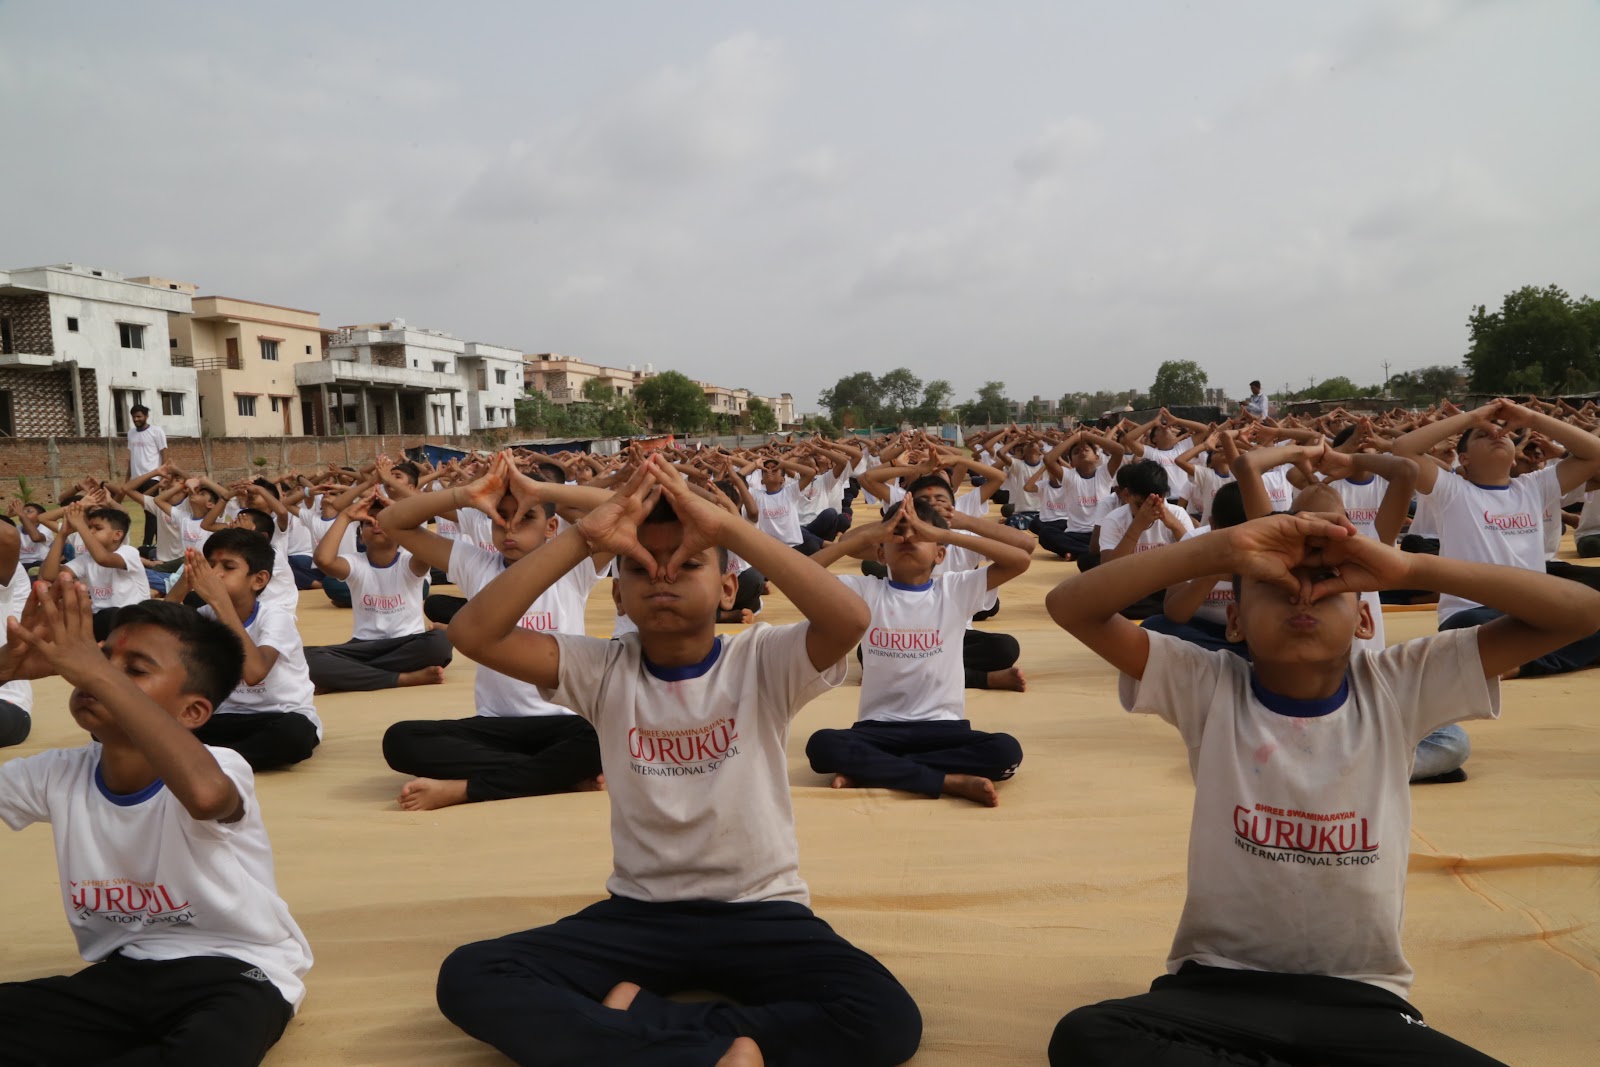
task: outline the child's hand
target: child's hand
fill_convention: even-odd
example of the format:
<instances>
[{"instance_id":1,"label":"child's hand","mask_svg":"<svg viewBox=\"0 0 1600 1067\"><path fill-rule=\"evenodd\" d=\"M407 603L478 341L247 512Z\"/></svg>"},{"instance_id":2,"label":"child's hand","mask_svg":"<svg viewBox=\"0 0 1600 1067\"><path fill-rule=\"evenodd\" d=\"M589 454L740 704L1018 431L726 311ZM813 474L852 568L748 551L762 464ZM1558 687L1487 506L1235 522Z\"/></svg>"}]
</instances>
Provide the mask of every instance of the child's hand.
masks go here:
<instances>
[{"instance_id":1,"label":"child's hand","mask_svg":"<svg viewBox=\"0 0 1600 1067\"><path fill-rule=\"evenodd\" d=\"M1411 561L1406 553L1371 538L1351 536L1340 541L1327 543L1323 552L1323 564L1327 573L1311 586L1310 597L1312 603L1330 595L1371 592L1407 587Z\"/></svg>"},{"instance_id":2,"label":"child's hand","mask_svg":"<svg viewBox=\"0 0 1600 1067\"><path fill-rule=\"evenodd\" d=\"M668 582L675 581L682 565L706 550L722 544L732 518L726 510L715 506L694 493L679 471L665 460L652 458L646 465L643 472L656 483L660 492L671 504L683 529L683 540L668 562L665 575Z\"/></svg>"},{"instance_id":3,"label":"child's hand","mask_svg":"<svg viewBox=\"0 0 1600 1067\"><path fill-rule=\"evenodd\" d=\"M654 558L637 540L638 527L653 510L663 491L650 474L650 464L648 460L606 501L583 516L575 527L593 553L607 553L636 560L655 581L660 575L660 569ZM688 539L688 526L685 522L685 543Z\"/></svg>"},{"instance_id":4,"label":"child's hand","mask_svg":"<svg viewBox=\"0 0 1600 1067\"><path fill-rule=\"evenodd\" d=\"M190 548L185 551L185 572L190 589L198 595L208 604L215 608L224 603L231 604L231 599L223 585L218 573L197 549Z\"/></svg>"},{"instance_id":5,"label":"child's hand","mask_svg":"<svg viewBox=\"0 0 1600 1067\"><path fill-rule=\"evenodd\" d=\"M461 487L468 505L486 514L495 525L505 526L504 520L500 517L498 507L501 500L507 493L505 469L502 464L494 463L484 473L465 486Z\"/></svg>"},{"instance_id":6,"label":"child's hand","mask_svg":"<svg viewBox=\"0 0 1600 1067\"><path fill-rule=\"evenodd\" d=\"M46 655L30 641L28 635L44 627L43 600L57 597L55 586L44 582L34 582L19 619L7 620L7 644L0 648L0 679L7 681L30 680L53 676L56 670ZM57 585L71 583L69 576L62 575L57 578Z\"/></svg>"},{"instance_id":7,"label":"child's hand","mask_svg":"<svg viewBox=\"0 0 1600 1067\"><path fill-rule=\"evenodd\" d=\"M1223 530L1227 551L1218 573L1235 573L1277 586L1289 592L1295 602L1311 603L1312 585L1294 573L1296 569L1323 564L1327 546L1358 535L1345 516L1325 516L1303 513L1292 515L1279 513Z\"/></svg>"},{"instance_id":8,"label":"child's hand","mask_svg":"<svg viewBox=\"0 0 1600 1067\"><path fill-rule=\"evenodd\" d=\"M506 473L507 490L514 503L513 514L508 528L513 531L518 529L527 521L539 521L544 514L543 508L545 498L541 490L541 482L518 469L514 465L508 464ZM536 517L532 520L526 518L531 514Z\"/></svg>"},{"instance_id":9,"label":"child's hand","mask_svg":"<svg viewBox=\"0 0 1600 1067\"><path fill-rule=\"evenodd\" d=\"M35 611L30 622L10 622L8 629L8 652L13 641L22 648L21 664L28 670L44 669L45 673L32 676L39 677L55 674L77 687L89 688L100 671L102 676L108 664L93 634L92 598L86 587L63 574L53 586L37 582L29 602Z\"/></svg>"}]
</instances>

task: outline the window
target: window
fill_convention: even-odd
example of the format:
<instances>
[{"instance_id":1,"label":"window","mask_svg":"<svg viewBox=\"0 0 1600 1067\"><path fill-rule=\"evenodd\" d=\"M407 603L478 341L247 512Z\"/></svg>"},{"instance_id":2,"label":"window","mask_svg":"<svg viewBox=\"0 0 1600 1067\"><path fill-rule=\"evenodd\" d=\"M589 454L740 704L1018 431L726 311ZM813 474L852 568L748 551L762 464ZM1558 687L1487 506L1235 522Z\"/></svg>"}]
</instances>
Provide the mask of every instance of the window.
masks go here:
<instances>
[{"instance_id":1,"label":"window","mask_svg":"<svg viewBox=\"0 0 1600 1067\"><path fill-rule=\"evenodd\" d=\"M276 396L272 396L270 399L270 407L272 412L276 413L280 411L280 398Z\"/></svg>"},{"instance_id":2,"label":"window","mask_svg":"<svg viewBox=\"0 0 1600 1067\"><path fill-rule=\"evenodd\" d=\"M257 397L253 395L236 394L237 407L239 416L254 416L256 413L256 405Z\"/></svg>"},{"instance_id":3,"label":"window","mask_svg":"<svg viewBox=\"0 0 1600 1067\"><path fill-rule=\"evenodd\" d=\"M458 422L463 419L463 408L459 405L454 406L454 417Z\"/></svg>"},{"instance_id":4,"label":"window","mask_svg":"<svg viewBox=\"0 0 1600 1067\"><path fill-rule=\"evenodd\" d=\"M66 322L66 327L69 332L79 332L79 320L75 317L67 317Z\"/></svg>"},{"instance_id":5,"label":"window","mask_svg":"<svg viewBox=\"0 0 1600 1067\"><path fill-rule=\"evenodd\" d=\"M434 361L432 365L435 373L446 373L447 369L447 363L440 361Z\"/></svg>"},{"instance_id":6,"label":"window","mask_svg":"<svg viewBox=\"0 0 1600 1067\"><path fill-rule=\"evenodd\" d=\"M312 345L305 345L305 354L309 355L313 354Z\"/></svg>"},{"instance_id":7,"label":"window","mask_svg":"<svg viewBox=\"0 0 1600 1067\"><path fill-rule=\"evenodd\" d=\"M129 349L143 349L145 326L136 324L124 323L119 323L120 348Z\"/></svg>"},{"instance_id":8,"label":"window","mask_svg":"<svg viewBox=\"0 0 1600 1067\"><path fill-rule=\"evenodd\" d=\"M259 339L261 357L263 360L278 361L279 357L278 352L278 340L263 339Z\"/></svg>"},{"instance_id":9,"label":"window","mask_svg":"<svg viewBox=\"0 0 1600 1067\"><path fill-rule=\"evenodd\" d=\"M11 355L14 351L14 339L12 322L9 317L0 317L0 353Z\"/></svg>"},{"instance_id":10,"label":"window","mask_svg":"<svg viewBox=\"0 0 1600 1067\"><path fill-rule=\"evenodd\" d=\"M0 391L0 437L14 437L14 419L12 395L9 390Z\"/></svg>"},{"instance_id":11,"label":"window","mask_svg":"<svg viewBox=\"0 0 1600 1067\"><path fill-rule=\"evenodd\" d=\"M506 379L507 372L502 369L497 369L495 372L495 377L496 383L501 385L506 384L507 377Z\"/></svg>"},{"instance_id":12,"label":"window","mask_svg":"<svg viewBox=\"0 0 1600 1067\"><path fill-rule=\"evenodd\" d=\"M182 416L184 412L184 401L185 397L184 393L160 392L161 412L165 416Z\"/></svg>"},{"instance_id":13,"label":"window","mask_svg":"<svg viewBox=\"0 0 1600 1067\"><path fill-rule=\"evenodd\" d=\"M174 349L178 348L178 339L174 337L169 339L169 348Z\"/></svg>"}]
</instances>

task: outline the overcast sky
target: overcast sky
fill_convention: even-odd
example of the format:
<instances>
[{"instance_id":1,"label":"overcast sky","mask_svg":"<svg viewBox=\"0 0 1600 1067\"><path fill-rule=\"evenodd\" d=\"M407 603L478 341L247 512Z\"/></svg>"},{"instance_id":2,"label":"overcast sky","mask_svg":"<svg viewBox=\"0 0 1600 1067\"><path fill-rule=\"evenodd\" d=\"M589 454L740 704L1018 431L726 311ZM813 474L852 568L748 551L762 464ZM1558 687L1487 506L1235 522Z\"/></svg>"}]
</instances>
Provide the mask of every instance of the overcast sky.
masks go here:
<instances>
[{"instance_id":1,"label":"overcast sky","mask_svg":"<svg viewBox=\"0 0 1600 1067\"><path fill-rule=\"evenodd\" d=\"M623 365L643 362L763 393L791 391L803 411L841 374L901 366L953 382L961 400L994 377L1015 397L1148 385L1163 358L1194 358L1232 392L1341 373L1375 382L1383 372L1460 359L1470 307L1532 282L1600 296L1600 5L1591 0L1392 0L1378 3L750 2L529 3L421 2L127 3L0 0L0 268L73 261L122 272L184 278L216 293L317 310L329 326L399 317L461 337Z\"/></svg>"}]
</instances>

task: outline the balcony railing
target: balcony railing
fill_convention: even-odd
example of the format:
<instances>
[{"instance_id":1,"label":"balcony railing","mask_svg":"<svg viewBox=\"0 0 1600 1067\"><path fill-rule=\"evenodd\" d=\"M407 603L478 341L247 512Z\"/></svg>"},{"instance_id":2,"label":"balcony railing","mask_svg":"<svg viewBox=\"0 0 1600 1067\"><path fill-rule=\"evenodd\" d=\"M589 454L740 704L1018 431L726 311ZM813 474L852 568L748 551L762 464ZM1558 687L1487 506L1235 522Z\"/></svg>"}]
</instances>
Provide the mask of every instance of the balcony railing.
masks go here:
<instances>
[{"instance_id":1,"label":"balcony railing","mask_svg":"<svg viewBox=\"0 0 1600 1067\"><path fill-rule=\"evenodd\" d=\"M231 370L242 370L242 358L238 355L229 355L221 357L209 357L201 359L194 359L192 365L197 371L226 369Z\"/></svg>"},{"instance_id":2,"label":"balcony railing","mask_svg":"<svg viewBox=\"0 0 1600 1067\"><path fill-rule=\"evenodd\" d=\"M194 358L190 355L184 355L176 353L171 353L170 358L172 367L189 368L194 368Z\"/></svg>"}]
</instances>

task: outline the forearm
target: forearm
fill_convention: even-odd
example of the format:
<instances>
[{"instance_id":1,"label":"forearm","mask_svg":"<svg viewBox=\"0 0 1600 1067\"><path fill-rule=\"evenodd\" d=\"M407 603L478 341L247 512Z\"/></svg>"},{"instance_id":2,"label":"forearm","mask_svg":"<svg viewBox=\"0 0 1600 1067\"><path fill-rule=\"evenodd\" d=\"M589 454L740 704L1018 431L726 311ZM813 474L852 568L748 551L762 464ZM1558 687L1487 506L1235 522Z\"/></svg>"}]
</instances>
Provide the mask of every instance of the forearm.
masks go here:
<instances>
[{"instance_id":1,"label":"forearm","mask_svg":"<svg viewBox=\"0 0 1600 1067\"><path fill-rule=\"evenodd\" d=\"M1472 412L1462 412L1447 418L1419 427L1408 432L1394 442L1393 451L1398 454L1416 457L1426 454L1443 441L1458 434L1472 425L1475 417Z\"/></svg>"},{"instance_id":2,"label":"forearm","mask_svg":"<svg viewBox=\"0 0 1600 1067\"><path fill-rule=\"evenodd\" d=\"M1014 528L996 520L974 518L957 511L950 521L951 529L968 531L977 534L981 537L996 540L1022 550L1030 555L1037 546L1037 538L1028 532Z\"/></svg>"},{"instance_id":3,"label":"forearm","mask_svg":"<svg viewBox=\"0 0 1600 1067\"><path fill-rule=\"evenodd\" d=\"M780 589L807 619L818 626L828 628L831 637L842 638L853 632L852 643L863 633L870 619L864 602L816 562L748 524L729 522L723 539L724 544Z\"/></svg>"},{"instance_id":4,"label":"forearm","mask_svg":"<svg viewBox=\"0 0 1600 1067\"><path fill-rule=\"evenodd\" d=\"M1532 629L1553 633L1583 635L1593 632L1600 623L1600 593L1574 582L1537 571L1408 552L1409 572L1403 586L1449 595L1472 601L1511 616Z\"/></svg>"},{"instance_id":5,"label":"forearm","mask_svg":"<svg viewBox=\"0 0 1600 1067\"><path fill-rule=\"evenodd\" d=\"M1076 627L1098 623L1117 615L1122 608L1164 589L1213 574L1216 569L1216 551L1213 539L1223 534L1211 533L1163 547L1159 550L1117 558L1108 552L1103 554L1101 565L1064 581L1047 595L1046 606L1053 620L1072 633Z\"/></svg>"},{"instance_id":6,"label":"forearm","mask_svg":"<svg viewBox=\"0 0 1600 1067\"><path fill-rule=\"evenodd\" d=\"M348 566L342 566L338 558L340 546L351 521L348 515L341 512L327 532L317 542L313 555L313 564L319 570L343 581L348 575ZM345 573L333 573L342 569Z\"/></svg>"},{"instance_id":7,"label":"forearm","mask_svg":"<svg viewBox=\"0 0 1600 1067\"><path fill-rule=\"evenodd\" d=\"M1187 623L1207 600L1218 581L1225 580L1220 576L1207 576L1168 587L1163 600L1163 614L1172 621L1180 623Z\"/></svg>"}]
</instances>

